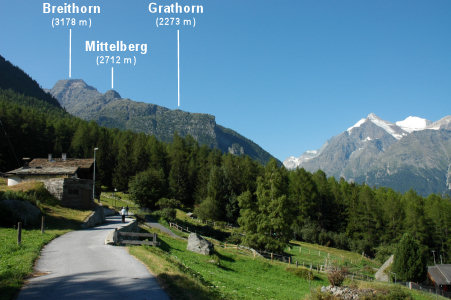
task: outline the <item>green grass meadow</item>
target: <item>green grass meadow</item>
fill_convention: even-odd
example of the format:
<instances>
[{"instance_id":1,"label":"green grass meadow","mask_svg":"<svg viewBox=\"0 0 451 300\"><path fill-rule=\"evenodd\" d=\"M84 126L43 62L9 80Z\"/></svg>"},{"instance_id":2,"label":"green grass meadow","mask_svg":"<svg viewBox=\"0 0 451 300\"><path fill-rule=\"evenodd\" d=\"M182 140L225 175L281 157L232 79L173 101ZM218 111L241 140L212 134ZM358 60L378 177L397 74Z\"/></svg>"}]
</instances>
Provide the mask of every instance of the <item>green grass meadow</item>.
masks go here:
<instances>
[{"instance_id":1,"label":"green grass meadow","mask_svg":"<svg viewBox=\"0 0 451 300\"><path fill-rule=\"evenodd\" d=\"M328 284L325 276L314 272L316 278L312 280L301 278L292 272L288 272L286 268L296 268L279 262L274 262L261 258L254 258L250 255L239 254L236 250L226 250L216 247L214 256L206 256L186 251L186 241L178 240L159 234L160 247L130 247L130 253L142 260L156 274L158 279L163 281L163 285L172 285L169 293L176 299L300 299L309 294L311 289ZM197 287L193 295L187 295L183 285L186 281L190 281L192 285ZM179 285L177 282L167 283L173 278L183 277Z\"/></svg>"},{"instance_id":2,"label":"green grass meadow","mask_svg":"<svg viewBox=\"0 0 451 300\"><path fill-rule=\"evenodd\" d=\"M130 253L145 263L173 299L318 299L311 296L318 294L319 287L329 285L326 273L313 271L314 280L298 276L307 273L307 268L298 267L261 258L255 258L250 254L234 249L226 249L216 246L214 255L206 256L190 252L186 250L187 241L174 239L156 230L160 243L160 247L140 246L129 247ZM295 246L291 245L291 251L299 251L298 246L308 251L310 247L310 255L318 255L318 249L325 252L327 256L341 258L343 262L352 260L356 267L367 267L372 268L378 264L358 254L341 250L303 243L299 243ZM380 291L393 291L400 290L409 295L415 300L431 300L436 299L434 295L408 289L399 285L346 279L345 285L361 288L369 288ZM299 257L314 259L305 255ZM439 296L437 299L447 299ZM377 299L390 299L381 297Z\"/></svg>"}]
</instances>

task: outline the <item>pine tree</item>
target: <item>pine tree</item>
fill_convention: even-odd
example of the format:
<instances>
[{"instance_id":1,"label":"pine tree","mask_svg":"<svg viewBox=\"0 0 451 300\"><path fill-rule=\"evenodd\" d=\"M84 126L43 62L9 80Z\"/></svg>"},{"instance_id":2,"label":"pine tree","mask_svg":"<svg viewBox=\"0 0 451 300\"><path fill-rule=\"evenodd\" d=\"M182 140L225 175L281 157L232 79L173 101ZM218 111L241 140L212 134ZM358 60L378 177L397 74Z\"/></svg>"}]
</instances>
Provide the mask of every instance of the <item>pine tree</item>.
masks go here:
<instances>
[{"instance_id":1,"label":"pine tree","mask_svg":"<svg viewBox=\"0 0 451 300\"><path fill-rule=\"evenodd\" d=\"M260 249L264 249L276 252L282 252L291 237L291 233L290 226L292 222L291 207L287 196L288 188L288 177L286 171L283 167L279 168L275 160L271 160L266 167L263 176L258 178L256 196L258 202L254 203L248 192L239 197L239 201L242 215L239 221L245 231L245 242L251 246Z\"/></svg>"},{"instance_id":2,"label":"pine tree","mask_svg":"<svg viewBox=\"0 0 451 300\"><path fill-rule=\"evenodd\" d=\"M397 247L395 252L393 265L392 266L392 270L396 275L397 279L401 281L414 281L418 282L423 280L425 278L426 268L426 264L425 260L424 251L420 247L420 245L417 240L415 240L411 234L405 233L402 238Z\"/></svg>"}]
</instances>

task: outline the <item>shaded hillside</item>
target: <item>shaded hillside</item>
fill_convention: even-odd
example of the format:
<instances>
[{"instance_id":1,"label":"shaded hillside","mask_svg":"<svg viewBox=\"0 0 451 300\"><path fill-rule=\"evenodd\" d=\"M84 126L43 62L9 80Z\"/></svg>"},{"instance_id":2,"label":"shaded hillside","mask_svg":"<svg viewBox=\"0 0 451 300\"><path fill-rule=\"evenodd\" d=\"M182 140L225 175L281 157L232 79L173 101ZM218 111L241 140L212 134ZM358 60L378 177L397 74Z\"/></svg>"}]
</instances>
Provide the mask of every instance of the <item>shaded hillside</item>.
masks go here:
<instances>
[{"instance_id":1,"label":"shaded hillside","mask_svg":"<svg viewBox=\"0 0 451 300\"><path fill-rule=\"evenodd\" d=\"M0 88L5 90L10 89L21 94L32 97L37 98L43 101L48 103L53 106L60 107L59 103L54 97L42 90L38 83L34 80L28 75L20 69L12 64L0 55Z\"/></svg>"}]
</instances>

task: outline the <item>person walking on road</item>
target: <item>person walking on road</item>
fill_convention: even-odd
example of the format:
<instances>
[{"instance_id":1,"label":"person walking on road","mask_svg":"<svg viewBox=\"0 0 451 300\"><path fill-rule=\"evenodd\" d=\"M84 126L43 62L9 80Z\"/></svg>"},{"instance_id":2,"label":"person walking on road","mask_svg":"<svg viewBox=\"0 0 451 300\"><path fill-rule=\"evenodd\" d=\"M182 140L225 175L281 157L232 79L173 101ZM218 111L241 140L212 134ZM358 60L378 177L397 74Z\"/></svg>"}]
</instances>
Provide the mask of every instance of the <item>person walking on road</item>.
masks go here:
<instances>
[{"instance_id":1,"label":"person walking on road","mask_svg":"<svg viewBox=\"0 0 451 300\"><path fill-rule=\"evenodd\" d=\"M126 209L123 207L122 208L120 212L122 220L122 223L125 223L125 217L127 213Z\"/></svg>"}]
</instances>

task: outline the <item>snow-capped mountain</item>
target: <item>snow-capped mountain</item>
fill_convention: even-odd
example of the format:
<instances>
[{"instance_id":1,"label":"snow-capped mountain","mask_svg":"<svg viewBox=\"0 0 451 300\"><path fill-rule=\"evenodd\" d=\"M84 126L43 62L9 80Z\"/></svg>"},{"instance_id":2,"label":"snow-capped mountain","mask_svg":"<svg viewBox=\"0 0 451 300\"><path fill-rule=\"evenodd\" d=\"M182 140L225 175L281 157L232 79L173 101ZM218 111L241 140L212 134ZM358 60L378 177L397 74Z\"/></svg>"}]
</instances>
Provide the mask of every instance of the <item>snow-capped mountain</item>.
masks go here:
<instances>
[{"instance_id":1,"label":"snow-capped mountain","mask_svg":"<svg viewBox=\"0 0 451 300\"><path fill-rule=\"evenodd\" d=\"M327 141L321 149L316 151L308 151L299 157L289 157L283 162L286 168L291 169L302 167L313 172L319 169L323 170L329 176L342 177L348 180L353 180L374 185L386 185L402 191L415 188L424 194L432 192L443 192L451 182L451 161L451 115L433 123L423 118L411 116L404 120L393 123L382 119L372 113L343 132ZM431 177L433 172L433 178L424 178L428 173ZM403 176L399 178L401 172Z\"/></svg>"},{"instance_id":2,"label":"snow-capped mountain","mask_svg":"<svg viewBox=\"0 0 451 300\"><path fill-rule=\"evenodd\" d=\"M289 169L294 169L298 166L305 162L318 156L319 154L319 150L307 150L307 151L303 153L300 157L297 157L291 156L286 160L284 162L285 167Z\"/></svg>"},{"instance_id":3,"label":"snow-capped mountain","mask_svg":"<svg viewBox=\"0 0 451 300\"><path fill-rule=\"evenodd\" d=\"M421 118L413 116L408 116L405 120L396 122L396 125L403 129L405 131L409 133L411 133L414 131L418 131L426 129L432 122L426 119Z\"/></svg>"},{"instance_id":4,"label":"snow-capped mountain","mask_svg":"<svg viewBox=\"0 0 451 300\"><path fill-rule=\"evenodd\" d=\"M359 120L356 124L346 130L350 133L351 133L354 128L357 128L364 124L368 122L372 122L375 125L381 128L396 139L398 140L402 138L403 136L407 135L406 131L405 131L397 125L387 121L383 120L377 116L373 113L370 113L367 118Z\"/></svg>"}]
</instances>

